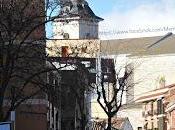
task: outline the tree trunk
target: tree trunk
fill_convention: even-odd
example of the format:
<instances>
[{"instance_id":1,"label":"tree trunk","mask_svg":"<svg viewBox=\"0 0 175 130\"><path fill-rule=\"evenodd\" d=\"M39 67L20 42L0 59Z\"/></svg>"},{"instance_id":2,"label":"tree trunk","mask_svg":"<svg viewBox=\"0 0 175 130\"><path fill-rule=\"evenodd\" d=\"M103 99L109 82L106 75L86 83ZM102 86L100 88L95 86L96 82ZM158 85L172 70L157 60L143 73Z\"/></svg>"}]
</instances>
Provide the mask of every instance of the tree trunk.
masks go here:
<instances>
[{"instance_id":1,"label":"tree trunk","mask_svg":"<svg viewBox=\"0 0 175 130\"><path fill-rule=\"evenodd\" d=\"M81 125L80 123L81 127L81 130L85 130L86 122L86 115L83 114L81 117Z\"/></svg>"},{"instance_id":2,"label":"tree trunk","mask_svg":"<svg viewBox=\"0 0 175 130\"><path fill-rule=\"evenodd\" d=\"M0 89L0 122L4 121L3 120L4 115L3 110L3 106L4 94L4 90L2 89Z\"/></svg>"},{"instance_id":3,"label":"tree trunk","mask_svg":"<svg viewBox=\"0 0 175 130\"><path fill-rule=\"evenodd\" d=\"M112 126L112 122L110 121L112 121L112 117L109 116L108 119L108 125L107 130L111 130Z\"/></svg>"},{"instance_id":4,"label":"tree trunk","mask_svg":"<svg viewBox=\"0 0 175 130\"><path fill-rule=\"evenodd\" d=\"M3 120L3 111L1 106L0 108L0 122L4 121Z\"/></svg>"},{"instance_id":5,"label":"tree trunk","mask_svg":"<svg viewBox=\"0 0 175 130\"><path fill-rule=\"evenodd\" d=\"M81 121L81 130L85 130L85 125L84 121Z\"/></svg>"}]
</instances>

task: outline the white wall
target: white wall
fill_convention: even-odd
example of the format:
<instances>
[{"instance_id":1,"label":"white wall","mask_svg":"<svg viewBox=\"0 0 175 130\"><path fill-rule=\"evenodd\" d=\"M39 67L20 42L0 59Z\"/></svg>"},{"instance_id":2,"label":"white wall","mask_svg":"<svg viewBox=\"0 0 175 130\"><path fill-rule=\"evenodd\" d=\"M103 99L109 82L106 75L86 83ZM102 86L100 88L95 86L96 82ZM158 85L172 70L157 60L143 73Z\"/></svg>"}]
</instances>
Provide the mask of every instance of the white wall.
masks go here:
<instances>
[{"instance_id":1,"label":"white wall","mask_svg":"<svg viewBox=\"0 0 175 130\"><path fill-rule=\"evenodd\" d=\"M133 130L138 130L138 127L143 127L143 123L142 112L142 108L131 108L133 107L129 108L119 111L117 115L119 117L128 117L129 120L133 128Z\"/></svg>"},{"instance_id":2,"label":"white wall","mask_svg":"<svg viewBox=\"0 0 175 130\"><path fill-rule=\"evenodd\" d=\"M165 77L166 83L165 81L165 85L169 85L175 83L175 55L158 55L154 56L151 56L138 58L138 57L133 58L134 66L135 66L134 71L134 82L136 83L134 87L134 97L135 99L143 93L156 89L160 87L159 80L160 82L160 77Z\"/></svg>"},{"instance_id":3,"label":"white wall","mask_svg":"<svg viewBox=\"0 0 175 130\"><path fill-rule=\"evenodd\" d=\"M165 77L166 83L166 85L169 85L175 83L175 55L171 55L165 54L163 55L153 55L138 57L127 57L127 55L110 56L112 57L110 58L115 58L116 60L116 70L120 69L128 64L133 64L134 70L133 76L134 88L134 97L135 99L142 94L146 92L150 91L154 89L159 88L159 81L160 77ZM143 127L142 108L133 108L133 105L132 107L128 107L127 109L119 111L118 116L123 117L128 117L134 130L137 130L139 126L140 127Z\"/></svg>"},{"instance_id":4,"label":"white wall","mask_svg":"<svg viewBox=\"0 0 175 130\"><path fill-rule=\"evenodd\" d=\"M54 22L53 31L54 35L54 39L64 39L63 37L63 33L67 33L69 34L69 38L72 39L79 39L79 22L77 21L69 21L69 23L63 22Z\"/></svg>"},{"instance_id":5,"label":"white wall","mask_svg":"<svg viewBox=\"0 0 175 130\"><path fill-rule=\"evenodd\" d=\"M96 100L97 99L92 99L91 102L91 118L93 119L98 118L103 119L107 119L107 115L106 114L103 110L99 104Z\"/></svg>"},{"instance_id":6,"label":"white wall","mask_svg":"<svg viewBox=\"0 0 175 130\"><path fill-rule=\"evenodd\" d=\"M165 84L166 85L174 84L175 82L175 54L164 54L160 55L152 55L136 57L132 57L125 55L110 56L111 58L115 58L116 64L115 63L115 68L117 71L129 64L132 64L133 68L133 74L134 92L134 99L135 99L139 96L144 93L160 87L160 86L159 82L161 77L164 77L166 81ZM122 73L121 71L121 75L122 77Z\"/></svg>"},{"instance_id":7,"label":"white wall","mask_svg":"<svg viewBox=\"0 0 175 130\"><path fill-rule=\"evenodd\" d=\"M66 23L65 21L63 22L54 22L53 28L54 38L55 39L64 39L62 34L64 33L68 33L69 35L69 39L84 39L88 38L87 39L91 38L92 39L97 39L98 37L98 22L91 21L85 20L87 21L83 20L78 20L80 19L73 20L69 20L69 19L66 21L70 21ZM89 36L89 37L86 36L90 35Z\"/></svg>"},{"instance_id":8,"label":"white wall","mask_svg":"<svg viewBox=\"0 0 175 130\"><path fill-rule=\"evenodd\" d=\"M160 77L164 76L166 81L166 85L169 85L175 83L175 55L170 55L164 54L166 55L157 55L137 57L130 57L128 60L132 63L134 64L134 85L134 97L135 99L145 93L154 89L160 88L159 87L159 81ZM136 108L128 107L127 109L123 110L121 110L118 114L118 116L124 117L128 117L134 130L137 130L138 127L143 127L142 108Z\"/></svg>"}]
</instances>

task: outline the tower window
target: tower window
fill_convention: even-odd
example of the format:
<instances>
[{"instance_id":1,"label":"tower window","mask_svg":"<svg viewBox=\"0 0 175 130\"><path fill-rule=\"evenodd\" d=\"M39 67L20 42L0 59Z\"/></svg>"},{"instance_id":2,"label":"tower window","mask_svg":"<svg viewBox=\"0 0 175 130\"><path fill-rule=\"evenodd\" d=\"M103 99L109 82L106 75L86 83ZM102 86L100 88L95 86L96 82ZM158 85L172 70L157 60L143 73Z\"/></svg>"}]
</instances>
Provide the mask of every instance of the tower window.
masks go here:
<instances>
[{"instance_id":1,"label":"tower window","mask_svg":"<svg viewBox=\"0 0 175 130\"><path fill-rule=\"evenodd\" d=\"M86 38L90 38L90 33L87 33L86 36Z\"/></svg>"},{"instance_id":2,"label":"tower window","mask_svg":"<svg viewBox=\"0 0 175 130\"><path fill-rule=\"evenodd\" d=\"M63 36L64 39L69 39L69 34L68 33L64 33Z\"/></svg>"},{"instance_id":3,"label":"tower window","mask_svg":"<svg viewBox=\"0 0 175 130\"><path fill-rule=\"evenodd\" d=\"M62 57L68 57L69 53L68 49L69 51L69 47L67 46L62 46L61 50L62 52Z\"/></svg>"}]
</instances>

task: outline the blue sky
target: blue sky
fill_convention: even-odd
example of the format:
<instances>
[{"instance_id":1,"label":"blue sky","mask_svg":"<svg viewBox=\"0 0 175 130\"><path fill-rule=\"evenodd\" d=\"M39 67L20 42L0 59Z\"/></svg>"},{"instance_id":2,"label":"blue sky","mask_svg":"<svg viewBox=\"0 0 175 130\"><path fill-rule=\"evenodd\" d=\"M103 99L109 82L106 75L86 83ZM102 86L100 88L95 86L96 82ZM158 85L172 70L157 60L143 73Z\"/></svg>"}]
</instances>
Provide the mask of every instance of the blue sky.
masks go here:
<instances>
[{"instance_id":1,"label":"blue sky","mask_svg":"<svg viewBox=\"0 0 175 130\"><path fill-rule=\"evenodd\" d=\"M101 15L108 13L110 13L113 9L117 9L119 11L124 12L130 10L139 6L140 5L150 4L151 2L151 4L158 3L161 1L159 0L88 0L88 2L90 6L96 14Z\"/></svg>"},{"instance_id":2,"label":"blue sky","mask_svg":"<svg viewBox=\"0 0 175 130\"><path fill-rule=\"evenodd\" d=\"M93 11L98 15L102 16L105 12L106 13L110 12L113 7L114 7L114 3L118 2L115 0L88 0L88 2Z\"/></svg>"},{"instance_id":3,"label":"blue sky","mask_svg":"<svg viewBox=\"0 0 175 130\"><path fill-rule=\"evenodd\" d=\"M115 38L137 37L148 36L163 35L170 31L174 32L175 34L175 0L88 0L89 6L93 9L94 13L101 17L105 19L104 21L100 23L100 32L106 31L115 33L118 31L126 31L134 29L137 30L142 30L139 32L143 32L143 33L136 34L138 33L116 34L112 34L113 36L109 35L107 38L105 33L105 38L104 37L101 39ZM163 29L167 27L172 28L174 28L169 30L164 31ZM153 32L145 32L143 31L146 30L153 30ZM156 30L162 30L162 31L154 31Z\"/></svg>"},{"instance_id":4,"label":"blue sky","mask_svg":"<svg viewBox=\"0 0 175 130\"><path fill-rule=\"evenodd\" d=\"M105 19L104 21L100 23L99 31L101 32L105 31L110 32L116 32L112 34L114 36L109 35L109 38L105 33L105 37L103 36L100 38L105 39L117 38L136 37L148 36L159 35L163 35L170 31L151 32L147 32L136 34L138 33L130 34L131 33L123 34L116 34L117 31L121 31L125 30L136 29L136 30L141 29L145 30L150 29L157 30L164 27L174 28L174 34L175 32L175 0L87 0L90 6L96 15L101 17Z\"/></svg>"}]
</instances>

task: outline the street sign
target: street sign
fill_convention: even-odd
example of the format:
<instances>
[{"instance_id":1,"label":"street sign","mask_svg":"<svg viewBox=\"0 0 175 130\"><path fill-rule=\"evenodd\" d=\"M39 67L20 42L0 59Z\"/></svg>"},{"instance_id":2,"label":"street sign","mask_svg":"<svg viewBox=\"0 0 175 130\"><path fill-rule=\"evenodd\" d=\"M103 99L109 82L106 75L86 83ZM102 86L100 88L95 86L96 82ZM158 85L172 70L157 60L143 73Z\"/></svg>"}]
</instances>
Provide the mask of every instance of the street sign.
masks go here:
<instances>
[{"instance_id":1,"label":"street sign","mask_svg":"<svg viewBox=\"0 0 175 130\"><path fill-rule=\"evenodd\" d=\"M0 130L13 130L12 123L13 122L0 122Z\"/></svg>"}]
</instances>

